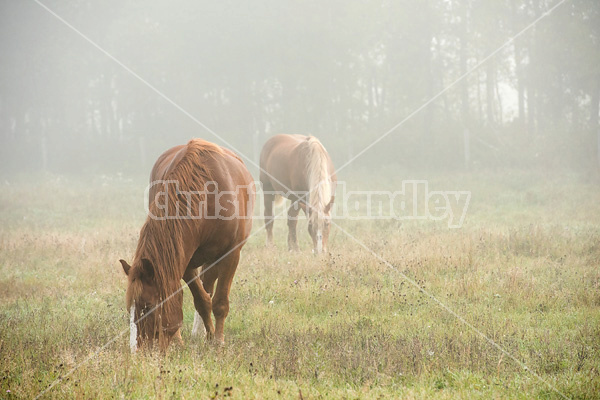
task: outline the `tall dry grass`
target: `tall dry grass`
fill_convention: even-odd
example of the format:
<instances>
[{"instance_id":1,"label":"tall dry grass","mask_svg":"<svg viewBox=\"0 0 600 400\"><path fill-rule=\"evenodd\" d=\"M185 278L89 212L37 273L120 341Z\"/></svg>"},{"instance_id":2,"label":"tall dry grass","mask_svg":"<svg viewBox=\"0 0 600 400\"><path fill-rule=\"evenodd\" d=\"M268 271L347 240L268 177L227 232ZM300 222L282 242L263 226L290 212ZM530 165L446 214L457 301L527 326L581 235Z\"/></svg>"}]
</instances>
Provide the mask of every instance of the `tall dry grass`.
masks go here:
<instances>
[{"instance_id":1,"label":"tall dry grass","mask_svg":"<svg viewBox=\"0 0 600 400\"><path fill-rule=\"evenodd\" d=\"M125 279L117 259L132 257L143 217L143 181L130 181L117 177L98 177L90 181L59 177L26 177L2 186L0 193L0 398L32 398L59 379L63 379L44 394L45 398L480 398L561 398L552 387L571 398L599 398L600 389L600 191L597 184L569 176L542 180L538 174L511 173L429 177L431 187L472 190L472 201L464 227L450 231L444 222L412 221L337 221L340 225L393 265L390 269L334 227L330 241L331 255L319 257L312 256L305 221L299 223L302 252L287 253L285 221L275 221L276 250L264 248L264 232L260 232L246 245L232 290L231 311L226 324L226 347L218 348L189 337L194 312L190 293L185 290L183 347L172 347L168 354L128 354L128 318L124 305ZM407 276L524 364L525 369L450 314L402 276ZM400 187L400 178L364 179L358 172L349 184L379 189Z\"/></svg>"}]
</instances>

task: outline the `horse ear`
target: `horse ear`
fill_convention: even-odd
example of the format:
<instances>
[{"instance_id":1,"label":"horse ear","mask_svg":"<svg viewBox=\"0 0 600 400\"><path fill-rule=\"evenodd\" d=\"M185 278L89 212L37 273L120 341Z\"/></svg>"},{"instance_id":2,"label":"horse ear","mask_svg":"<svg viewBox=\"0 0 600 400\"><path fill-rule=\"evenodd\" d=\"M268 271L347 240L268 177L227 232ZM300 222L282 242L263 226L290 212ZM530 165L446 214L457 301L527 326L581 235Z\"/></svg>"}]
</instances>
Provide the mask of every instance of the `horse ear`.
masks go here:
<instances>
[{"instance_id":1,"label":"horse ear","mask_svg":"<svg viewBox=\"0 0 600 400\"><path fill-rule=\"evenodd\" d=\"M126 275L129 275L129 270L130 272L131 267L125 260L121 259L119 260L121 264Z\"/></svg>"},{"instance_id":2,"label":"horse ear","mask_svg":"<svg viewBox=\"0 0 600 400\"><path fill-rule=\"evenodd\" d=\"M154 268L151 262L147 259L143 258L142 261L142 268L144 275L148 278L153 278L154 274Z\"/></svg>"}]
</instances>

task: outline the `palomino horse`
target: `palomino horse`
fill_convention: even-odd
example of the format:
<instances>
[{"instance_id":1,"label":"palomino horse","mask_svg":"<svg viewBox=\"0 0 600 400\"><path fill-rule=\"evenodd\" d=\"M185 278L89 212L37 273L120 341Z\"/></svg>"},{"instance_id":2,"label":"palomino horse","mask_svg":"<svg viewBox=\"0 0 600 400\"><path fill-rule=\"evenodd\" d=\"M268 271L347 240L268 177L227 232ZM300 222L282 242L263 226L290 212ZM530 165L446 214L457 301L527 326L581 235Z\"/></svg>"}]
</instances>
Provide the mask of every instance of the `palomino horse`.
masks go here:
<instances>
[{"instance_id":1,"label":"palomino horse","mask_svg":"<svg viewBox=\"0 0 600 400\"><path fill-rule=\"evenodd\" d=\"M142 227L132 266L120 259L128 281L126 303L130 311L131 329L130 344L133 352L138 345L151 344L157 339L160 349L165 350L172 338L181 341L180 330L183 321L181 279L186 281L194 298L195 309L194 334L200 325L199 317L203 321L208 339L215 339L219 343L224 343L224 322L229 310L229 296L231 284L239 261L241 248L250 234L255 196L253 178L240 158L229 150L199 139L194 139L185 145L177 146L160 155L153 168L150 181L148 217ZM216 320L216 328L212 324L211 310ZM199 277L196 270L202 267Z\"/></svg>"},{"instance_id":2,"label":"palomino horse","mask_svg":"<svg viewBox=\"0 0 600 400\"><path fill-rule=\"evenodd\" d=\"M314 252L327 251L330 222L330 213L334 200L336 177L332 162L327 152L318 139L312 136L280 134L272 137L265 143L260 156L260 179L264 194L264 213L267 235L267 242L270 246L273 241L272 235L273 227L273 203L279 195L291 200L292 204L288 211L288 246L290 250L298 250L298 243L296 233L297 219L300 206L307 215L309 220L308 229L313 241Z\"/></svg>"}]
</instances>

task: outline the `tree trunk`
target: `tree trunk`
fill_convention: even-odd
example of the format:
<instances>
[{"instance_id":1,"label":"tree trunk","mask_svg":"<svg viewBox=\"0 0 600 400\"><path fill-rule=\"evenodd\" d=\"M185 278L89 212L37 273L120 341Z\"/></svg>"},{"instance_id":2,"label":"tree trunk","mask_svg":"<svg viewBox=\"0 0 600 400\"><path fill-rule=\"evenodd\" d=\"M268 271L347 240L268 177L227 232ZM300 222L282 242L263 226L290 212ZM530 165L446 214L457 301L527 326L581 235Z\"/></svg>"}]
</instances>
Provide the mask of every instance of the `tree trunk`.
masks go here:
<instances>
[{"instance_id":1,"label":"tree trunk","mask_svg":"<svg viewBox=\"0 0 600 400\"><path fill-rule=\"evenodd\" d=\"M539 114L538 101L537 80L536 61L537 63L536 44L536 27L533 27L529 33L529 44L528 48L529 62L527 67L526 78L527 104L528 132L530 136L534 136L538 130L538 123L537 125ZM539 0L534 0L531 5L531 9L533 12L533 18L537 18L540 13L540 7ZM534 152L538 150L533 149Z\"/></svg>"},{"instance_id":2,"label":"tree trunk","mask_svg":"<svg viewBox=\"0 0 600 400\"><path fill-rule=\"evenodd\" d=\"M498 106L497 113L497 120L500 126L502 126L503 122L503 110L502 97L500 93L499 81L496 76L494 76L494 80L495 94L497 101Z\"/></svg>"},{"instance_id":3,"label":"tree trunk","mask_svg":"<svg viewBox=\"0 0 600 400\"><path fill-rule=\"evenodd\" d=\"M589 123L592 130L595 131L600 126L598 126L600 110L600 74L596 74L594 85L592 91L590 107L590 116Z\"/></svg>"},{"instance_id":4,"label":"tree trunk","mask_svg":"<svg viewBox=\"0 0 600 400\"><path fill-rule=\"evenodd\" d=\"M477 69L476 73L477 78L477 82L476 86L477 90L478 110L478 117L480 126L483 122L483 110L482 99L481 86L480 69Z\"/></svg>"},{"instance_id":5,"label":"tree trunk","mask_svg":"<svg viewBox=\"0 0 600 400\"><path fill-rule=\"evenodd\" d=\"M42 171L48 171L48 159L47 138L47 134L48 126L47 121L44 116L40 118L41 128L41 136L40 140L41 154L41 165Z\"/></svg>"},{"instance_id":6,"label":"tree trunk","mask_svg":"<svg viewBox=\"0 0 600 400\"><path fill-rule=\"evenodd\" d=\"M517 90L518 110L518 114L517 116L520 127L525 121L524 86L523 79L522 52L522 48L518 37L514 42L514 51L515 67Z\"/></svg>"},{"instance_id":7,"label":"tree trunk","mask_svg":"<svg viewBox=\"0 0 600 400\"><path fill-rule=\"evenodd\" d=\"M469 170L470 166L470 132L468 128L465 128L463 133L464 155L464 165L466 170Z\"/></svg>"},{"instance_id":8,"label":"tree trunk","mask_svg":"<svg viewBox=\"0 0 600 400\"><path fill-rule=\"evenodd\" d=\"M462 6L461 15L461 21L459 35L460 46L459 50L460 66L460 76L464 76L467 72L467 45L468 47L467 38L467 6L466 4ZM468 84L468 80L464 78L460 86L461 110L463 126L469 126L469 107Z\"/></svg>"},{"instance_id":9,"label":"tree trunk","mask_svg":"<svg viewBox=\"0 0 600 400\"><path fill-rule=\"evenodd\" d=\"M436 67L435 76L436 74L439 84L439 90L444 90L445 88L444 74L443 61L443 57L441 47L441 41L439 37L436 41L437 62ZM444 113L444 118L450 121L451 117L449 103L447 94L445 91L442 97ZM467 114L468 112L468 91L467 93ZM463 82L463 85L467 86L467 82ZM467 122L465 121L463 124ZM461 95L462 98L462 92ZM464 114L464 108L463 111Z\"/></svg>"},{"instance_id":10,"label":"tree trunk","mask_svg":"<svg viewBox=\"0 0 600 400\"><path fill-rule=\"evenodd\" d=\"M517 117L520 125L525 123L525 103L524 93L523 58L523 54L522 38L516 38L513 43L515 65L515 69L518 98L518 113ZM512 19L515 23L512 30L514 35L520 28L520 23L521 19L519 15L517 1L512 0L510 4L511 7Z\"/></svg>"},{"instance_id":11,"label":"tree trunk","mask_svg":"<svg viewBox=\"0 0 600 400\"><path fill-rule=\"evenodd\" d=\"M536 133L536 106L535 108L536 100L536 94L534 86L531 77L528 80L527 89L526 87L527 94L526 98L527 102L528 132L531 137ZM530 72L529 76L531 75L531 71ZM529 69L531 70L531 67Z\"/></svg>"},{"instance_id":12,"label":"tree trunk","mask_svg":"<svg viewBox=\"0 0 600 400\"><path fill-rule=\"evenodd\" d=\"M431 44L433 36L431 21L427 20L423 27L423 40L420 44L423 50L424 64L424 69L423 73L425 82L425 100L427 101L434 96L433 89L433 72L432 74L433 65L432 61L433 57ZM431 150L432 146L435 141L434 136L433 122L435 117L435 108L434 104L431 104L425 108L423 115L423 143L422 154L428 155L423 159L429 159L431 154L433 154ZM428 9L429 5L427 1L425 5Z\"/></svg>"},{"instance_id":13,"label":"tree trunk","mask_svg":"<svg viewBox=\"0 0 600 400\"><path fill-rule=\"evenodd\" d=\"M494 115L494 66L493 59L490 59L486 65L486 116L488 125L493 125L495 120Z\"/></svg>"},{"instance_id":14,"label":"tree trunk","mask_svg":"<svg viewBox=\"0 0 600 400\"><path fill-rule=\"evenodd\" d=\"M600 102L600 74L597 74L595 78L595 82L593 90L592 95L590 106L590 118L589 122L592 135L596 134L597 140L597 160L599 168L600 166L600 128L599 124Z\"/></svg>"}]
</instances>

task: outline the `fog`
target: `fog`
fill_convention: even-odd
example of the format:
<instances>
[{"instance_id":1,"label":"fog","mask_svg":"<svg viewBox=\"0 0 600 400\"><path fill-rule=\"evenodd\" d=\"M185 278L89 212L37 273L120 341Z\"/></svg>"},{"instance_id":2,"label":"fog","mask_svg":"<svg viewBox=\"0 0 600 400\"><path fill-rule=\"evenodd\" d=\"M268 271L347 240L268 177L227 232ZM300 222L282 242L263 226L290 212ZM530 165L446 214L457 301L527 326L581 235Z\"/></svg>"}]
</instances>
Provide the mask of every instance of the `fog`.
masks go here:
<instances>
[{"instance_id":1,"label":"fog","mask_svg":"<svg viewBox=\"0 0 600 400\"><path fill-rule=\"evenodd\" d=\"M338 166L361 154L347 168L370 168L391 164L407 170L453 171L510 168L594 171L598 169L600 80L600 3L596 0L519 0L473 1L464 0L326 1L147 1L1 0L0 5L0 173L7 176L19 172L46 171L59 174L148 173L156 157L166 149L196 136L237 150L255 174L259 151L267 138L276 133L307 133L319 137ZM360 152L378 139L369 150Z\"/></svg>"}]
</instances>

